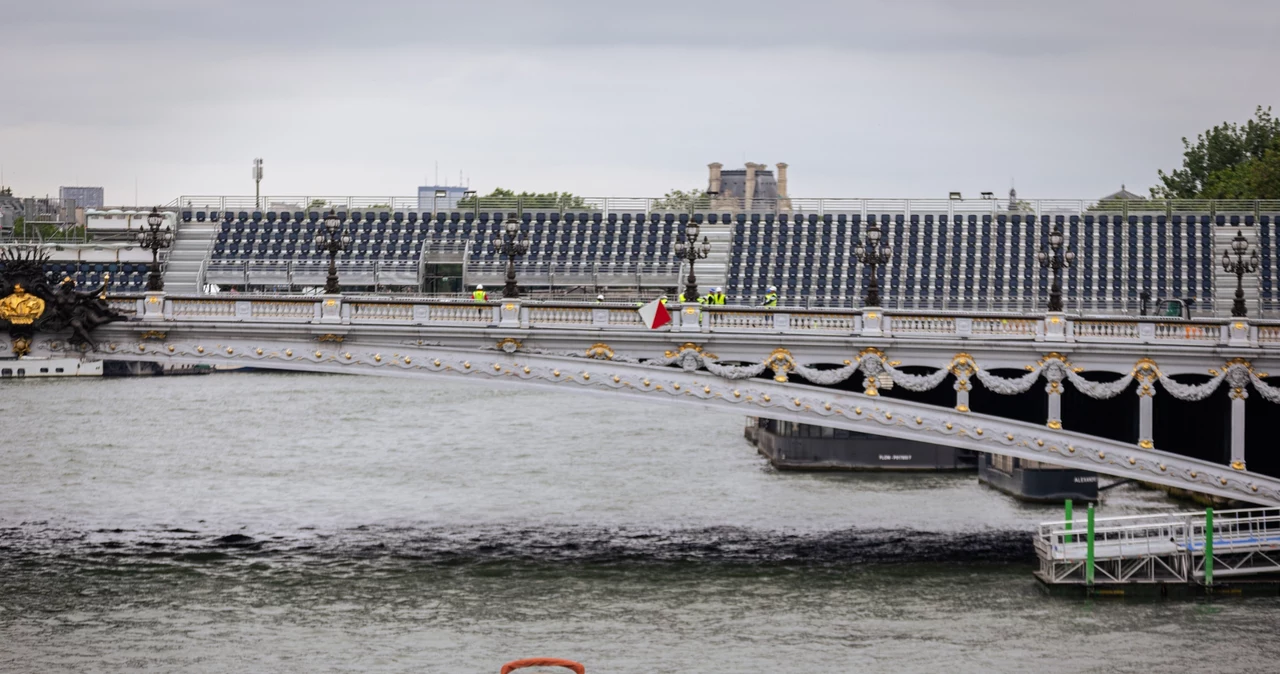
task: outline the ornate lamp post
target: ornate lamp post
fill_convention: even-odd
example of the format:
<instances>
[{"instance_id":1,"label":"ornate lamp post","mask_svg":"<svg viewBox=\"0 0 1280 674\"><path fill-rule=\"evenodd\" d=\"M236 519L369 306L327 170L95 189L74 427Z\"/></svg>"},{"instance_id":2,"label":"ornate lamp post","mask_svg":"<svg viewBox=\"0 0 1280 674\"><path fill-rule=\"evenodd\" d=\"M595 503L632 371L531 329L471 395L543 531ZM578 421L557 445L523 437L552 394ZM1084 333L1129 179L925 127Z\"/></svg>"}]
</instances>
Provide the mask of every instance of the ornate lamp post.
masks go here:
<instances>
[{"instance_id":1,"label":"ornate lamp post","mask_svg":"<svg viewBox=\"0 0 1280 674\"><path fill-rule=\"evenodd\" d=\"M878 307L880 303L877 268L889 262L891 258L891 250L887 244L882 244L882 234L877 223L870 223L863 239L854 249L854 256L860 262L870 268L870 278L864 301L864 306Z\"/></svg>"},{"instance_id":2,"label":"ornate lamp post","mask_svg":"<svg viewBox=\"0 0 1280 674\"><path fill-rule=\"evenodd\" d=\"M328 252L329 258L328 274L325 287L324 294L337 294L341 293L336 264L336 255L340 252L350 252L353 240L350 231L343 227L343 221L336 215L335 211L331 209L325 217L322 228L317 232L314 241L317 248Z\"/></svg>"},{"instance_id":3,"label":"ornate lamp post","mask_svg":"<svg viewBox=\"0 0 1280 674\"><path fill-rule=\"evenodd\" d=\"M1062 312L1063 308L1061 292L1060 271L1073 266L1076 258L1074 251L1070 250L1062 251L1064 236L1060 229L1056 229L1049 234L1047 248L1042 249L1037 255L1037 260L1041 267L1052 271L1053 277L1048 306L1048 312Z\"/></svg>"},{"instance_id":4,"label":"ornate lamp post","mask_svg":"<svg viewBox=\"0 0 1280 674\"><path fill-rule=\"evenodd\" d=\"M694 270L696 260L708 258L710 247L709 241L705 235L699 245L698 240L700 226L691 216L685 227L685 231L680 239L675 243L675 252L677 257L688 262L689 271L685 286L684 295L685 301L696 301L698 296L697 282Z\"/></svg>"},{"instance_id":5,"label":"ornate lamp post","mask_svg":"<svg viewBox=\"0 0 1280 674\"><path fill-rule=\"evenodd\" d=\"M1243 284L1243 274L1255 272L1259 265L1259 258L1257 248L1253 249L1247 260L1246 253L1250 253L1248 242L1238 230L1236 236L1231 242L1229 250L1224 251L1222 262L1224 271L1237 275L1237 286L1232 307L1232 317L1247 317L1247 311L1244 299ZM1234 261L1232 257L1233 252L1235 256Z\"/></svg>"},{"instance_id":6,"label":"ornate lamp post","mask_svg":"<svg viewBox=\"0 0 1280 674\"><path fill-rule=\"evenodd\" d=\"M153 260L147 282L147 290L156 292L163 291L163 281L158 262L158 254L160 250L169 248L173 244L174 235L170 228L166 225L162 227L164 216L154 207L147 218L147 228L138 230L137 239L142 248L152 250Z\"/></svg>"},{"instance_id":7,"label":"ornate lamp post","mask_svg":"<svg viewBox=\"0 0 1280 674\"><path fill-rule=\"evenodd\" d=\"M503 290L503 299L518 298L519 294L515 273L515 258L527 254L530 244L520 231L520 221L512 214L503 224L501 234L492 239L492 247L498 255L507 257L505 284Z\"/></svg>"}]
</instances>

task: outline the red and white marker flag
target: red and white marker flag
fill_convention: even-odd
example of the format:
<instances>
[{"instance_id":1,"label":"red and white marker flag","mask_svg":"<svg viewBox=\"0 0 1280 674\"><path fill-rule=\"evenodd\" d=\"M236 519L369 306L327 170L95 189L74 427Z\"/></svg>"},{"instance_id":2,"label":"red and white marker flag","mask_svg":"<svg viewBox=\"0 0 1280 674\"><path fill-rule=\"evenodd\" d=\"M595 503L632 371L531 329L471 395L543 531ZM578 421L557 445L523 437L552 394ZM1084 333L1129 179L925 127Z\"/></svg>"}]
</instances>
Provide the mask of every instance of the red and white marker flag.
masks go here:
<instances>
[{"instance_id":1,"label":"red and white marker flag","mask_svg":"<svg viewBox=\"0 0 1280 674\"><path fill-rule=\"evenodd\" d=\"M645 324L651 329L656 329L666 324L671 322L671 317L664 303L659 299L644 305L637 309Z\"/></svg>"}]
</instances>

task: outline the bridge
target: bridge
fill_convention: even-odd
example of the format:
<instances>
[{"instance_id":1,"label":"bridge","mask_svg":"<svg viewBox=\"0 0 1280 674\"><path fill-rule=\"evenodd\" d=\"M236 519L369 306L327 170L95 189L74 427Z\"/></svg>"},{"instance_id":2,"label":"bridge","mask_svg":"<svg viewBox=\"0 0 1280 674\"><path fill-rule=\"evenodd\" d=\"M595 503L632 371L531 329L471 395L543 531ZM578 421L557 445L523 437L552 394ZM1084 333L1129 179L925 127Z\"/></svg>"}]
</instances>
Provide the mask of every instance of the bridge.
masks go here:
<instances>
[{"instance_id":1,"label":"bridge","mask_svg":"<svg viewBox=\"0 0 1280 674\"><path fill-rule=\"evenodd\" d=\"M33 356L80 355L91 347L104 360L248 366L281 370L466 380L494 386L534 386L581 393L611 395L788 420L1023 458L1266 505L1280 505L1280 466L1267 422L1280 393L1267 371L1280 371L1280 322L1240 318L1184 320L1127 316L1082 316L1068 313L1010 314L854 309L751 308L672 304L673 322L654 331L644 326L633 304L524 301L473 302L407 295L174 295L150 293L108 296L107 303L129 319L96 328L91 345L73 345L67 332L39 332L21 346ZM20 345L10 337L0 340L0 357L12 355Z\"/></svg>"},{"instance_id":2,"label":"bridge","mask_svg":"<svg viewBox=\"0 0 1280 674\"><path fill-rule=\"evenodd\" d=\"M28 278L44 286L37 294L60 307L61 321L10 331L0 356L77 354L89 347L103 359L412 377L453 377L495 385L538 386L704 407L1002 454L1269 505L1280 504L1280 454L1266 422L1279 400L1280 322L1227 315L1270 316L1280 303L1273 281L1280 278L1280 202L1035 200L1005 204L994 200L785 199L744 201L720 198L680 204L654 199L586 198L570 203L481 198L445 203L393 197L189 197L157 212L90 211L78 240L43 246L49 257ZM756 305L770 283L782 292L780 307L674 305L674 323L652 332L641 323L633 302L565 302L567 291L618 298L669 292L689 267L675 251L699 230L713 252L697 266L705 285L723 285L732 305ZM527 255L511 261L515 278L535 299L477 303L424 294L502 278L506 263L491 244L511 224L528 243ZM129 319L72 338L64 328L79 299L50 285L64 276L91 288L104 283L109 304ZM164 223L177 235L161 259L168 292L140 292L151 251L134 246L140 231ZM352 243L335 258L340 294L305 295L327 280L328 257L315 235L332 224ZM1146 317L1149 306L1166 300L1193 306L1195 319ZM867 265L859 252L872 234L884 236L884 263ZM1075 260L1061 270L1061 309L1054 304L1059 279L1039 259L1049 252ZM1247 275L1219 262L1238 248L1256 251ZM883 290L883 306L863 306L863 290L873 278ZM217 284L240 293L199 294Z\"/></svg>"}]
</instances>

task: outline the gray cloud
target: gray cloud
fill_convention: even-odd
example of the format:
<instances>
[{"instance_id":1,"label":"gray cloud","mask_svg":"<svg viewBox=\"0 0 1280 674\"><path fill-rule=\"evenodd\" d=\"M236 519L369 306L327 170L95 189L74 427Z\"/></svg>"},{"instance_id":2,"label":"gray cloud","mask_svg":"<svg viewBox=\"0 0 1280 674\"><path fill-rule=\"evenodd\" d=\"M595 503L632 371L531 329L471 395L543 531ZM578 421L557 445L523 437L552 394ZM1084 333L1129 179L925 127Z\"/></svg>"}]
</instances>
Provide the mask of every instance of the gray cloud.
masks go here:
<instances>
[{"instance_id":1,"label":"gray cloud","mask_svg":"<svg viewBox=\"0 0 1280 674\"><path fill-rule=\"evenodd\" d=\"M1005 0L828 2L808 0L785 3L750 0L706 2L656 0L640 3L615 3L584 0L537 2L518 0L455 2L311 0L307 2L259 0L52 0L15 6L5 13L11 39L47 43L48 37L81 43L194 44L273 51L283 48L366 50L409 43L419 46L460 45L483 49L535 49L552 46L680 46L692 48L776 48L824 46L863 51L899 50L914 52L966 51L999 54L1077 53L1110 41L1166 47L1211 42L1221 49L1274 36L1276 6L1269 0L1233 0L1226 2L1076 0L1069 3L1009 2Z\"/></svg>"},{"instance_id":2,"label":"gray cloud","mask_svg":"<svg viewBox=\"0 0 1280 674\"><path fill-rule=\"evenodd\" d=\"M1270 1L1013 3L1009 2L712 3L502 2L188 2L180 0L49 1L6 8L6 41L0 43L0 86L24 102L0 108L0 147L7 180L21 191L46 193L75 180L108 186L108 199L131 200L135 175L144 201L167 201L182 193L244 193L249 158L267 157L266 189L274 192L408 194L440 165L447 176L465 168L476 186L640 195L702 184L709 161L788 161L797 195L937 196L953 189L1003 191L1013 178L1028 196L1097 196L1125 184L1141 190L1180 158L1178 139L1226 119L1242 120L1259 104L1277 103L1280 7Z\"/></svg>"}]
</instances>

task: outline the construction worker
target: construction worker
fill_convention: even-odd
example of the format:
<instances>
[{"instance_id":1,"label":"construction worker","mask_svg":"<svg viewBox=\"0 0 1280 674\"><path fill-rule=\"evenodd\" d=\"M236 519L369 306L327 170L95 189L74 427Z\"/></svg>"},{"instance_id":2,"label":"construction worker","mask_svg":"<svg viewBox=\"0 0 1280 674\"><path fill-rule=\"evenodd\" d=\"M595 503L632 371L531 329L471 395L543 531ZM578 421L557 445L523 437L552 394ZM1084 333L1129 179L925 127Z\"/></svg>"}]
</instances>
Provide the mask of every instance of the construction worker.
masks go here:
<instances>
[{"instance_id":1,"label":"construction worker","mask_svg":"<svg viewBox=\"0 0 1280 674\"><path fill-rule=\"evenodd\" d=\"M724 305L726 301L726 297L721 288L719 287L714 287L708 297L708 304L719 305Z\"/></svg>"},{"instance_id":2,"label":"construction worker","mask_svg":"<svg viewBox=\"0 0 1280 674\"><path fill-rule=\"evenodd\" d=\"M767 287L762 306L767 307L776 307L778 303L778 296L776 286L771 285Z\"/></svg>"},{"instance_id":3,"label":"construction worker","mask_svg":"<svg viewBox=\"0 0 1280 674\"><path fill-rule=\"evenodd\" d=\"M602 303L604 302L604 298L603 294L598 294L596 298L596 303Z\"/></svg>"},{"instance_id":4,"label":"construction worker","mask_svg":"<svg viewBox=\"0 0 1280 674\"><path fill-rule=\"evenodd\" d=\"M473 293L473 300L477 302L487 302L487 294L482 284L477 284L476 288Z\"/></svg>"}]
</instances>

